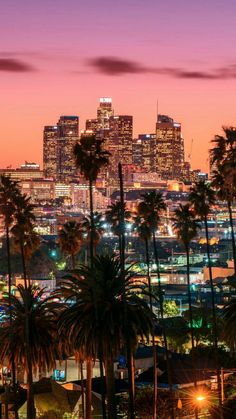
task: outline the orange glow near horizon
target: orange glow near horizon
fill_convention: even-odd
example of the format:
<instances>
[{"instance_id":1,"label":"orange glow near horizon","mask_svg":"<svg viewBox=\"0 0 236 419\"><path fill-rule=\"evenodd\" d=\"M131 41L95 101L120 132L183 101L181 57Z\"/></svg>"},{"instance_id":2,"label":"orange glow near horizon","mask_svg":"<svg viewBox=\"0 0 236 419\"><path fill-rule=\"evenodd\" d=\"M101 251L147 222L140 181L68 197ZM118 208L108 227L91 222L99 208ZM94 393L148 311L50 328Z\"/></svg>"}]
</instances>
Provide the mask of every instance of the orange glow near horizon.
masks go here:
<instances>
[{"instance_id":1,"label":"orange glow near horizon","mask_svg":"<svg viewBox=\"0 0 236 419\"><path fill-rule=\"evenodd\" d=\"M20 6L18 0L13 0L2 5L2 22L0 26L0 35L4 42L0 54L1 95L0 99L1 117L0 167L18 166L26 160L42 163L42 140L43 126L56 123L60 115L72 114L80 116L80 130L85 129L85 119L95 117L99 97L112 97L115 114L129 114L134 116L134 134L155 132L157 100L159 114L166 114L182 124L182 131L185 142L185 157L187 161L193 139L191 162L193 168L208 171L208 151L214 134L220 134L222 125L236 126L236 73L232 45L236 30L234 20L236 5L235 0L211 0L207 2L180 1L177 8L175 0L160 3L152 1L130 0L111 4L108 0L93 1L73 0L52 2L45 0L38 2L25 1Z\"/></svg>"}]
</instances>

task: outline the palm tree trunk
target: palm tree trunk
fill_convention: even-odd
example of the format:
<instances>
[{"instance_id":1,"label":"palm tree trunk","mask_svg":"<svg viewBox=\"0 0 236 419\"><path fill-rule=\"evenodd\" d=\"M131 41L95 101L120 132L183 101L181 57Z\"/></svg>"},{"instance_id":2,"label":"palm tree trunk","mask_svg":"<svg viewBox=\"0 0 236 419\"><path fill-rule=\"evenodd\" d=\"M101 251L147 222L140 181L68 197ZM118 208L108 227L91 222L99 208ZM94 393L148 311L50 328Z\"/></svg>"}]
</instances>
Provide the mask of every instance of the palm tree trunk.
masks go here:
<instances>
[{"instance_id":1,"label":"palm tree trunk","mask_svg":"<svg viewBox=\"0 0 236 419\"><path fill-rule=\"evenodd\" d=\"M205 216L204 219L205 231L206 235L207 253L208 262L209 274L211 293L212 314L213 318L213 333L214 349L214 353L217 372L217 384L218 396L219 404L221 411L221 417L223 417L222 414L222 410L221 389L221 381L219 364L218 357L218 343L217 322L216 315L215 300L214 289L212 273L211 261L210 254L209 237L207 221L207 216Z\"/></svg>"},{"instance_id":2,"label":"palm tree trunk","mask_svg":"<svg viewBox=\"0 0 236 419\"><path fill-rule=\"evenodd\" d=\"M174 400L173 387L172 372L172 368L171 361L169 357L168 346L167 342L166 329L164 323L164 319L163 298L161 284L160 269L159 258L156 240L155 234L154 230L152 234L153 238L153 243L155 262L157 267L158 285L158 293L159 297L160 311L162 322L163 335L164 343L165 354L167 366L167 370L169 389L170 393L171 407L171 419L174 419Z\"/></svg>"},{"instance_id":3,"label":"palm tree trunk","mask_svg":"<svg viewBox=\"0 0 236 419\"><path fill-rule=\"evenodd\" d=\"M11 300L11 292L12 280L11 263L10 244L9 231L9 227L7 223L6 224L6 237L7 255L8 275L8 289L9 299L10 319L10 325L11 335L12 333L12 321ZM14 406L15 418L18 419L17 397L16 380L16 371L14 358L14 354L12 353L11 359L12 379L13 390L14 398ZM13 338L12 334L11 336L11 340Z\"/></svg>"},{"instance_id":4,"label":"palm tree trunk","mask_svg":"<svg viewBox=\"0 0 236 419\"><path fill-rule=\"evenodd\" d=\"M92 361L91 359L87 359L86 366L86 419L91 419L92 417L92 375Z\"/></svg>"},{"instance_id":5,"label":"palm tree trunk","mask_svg":"<svg viewBox=\"0 0 236 419\"><path fill-rule=\"evenodd\" d=\"M33 382L32 363L30 343L29 322L29 314L27 302L26 300L25 309L25 326L26 348L27 370L27 419L34 419L35 417L34 395L33 392ZM24 250L23 242L23 238L21 238L20 243L21 254L22 260L23 275L24 279L24 286L26 290L28 288L27 283L27 277L25 257ZM29 281L29 287L30 285L30 279Z\"/></svg>"},{"instance_id":6,"label":"palm tree trunk","mask_svg":"<svg viewBox=\"0 0 236 419\"><path fill-rule=\"evenodd\" d=\"M190 323L191 345L192 351L192 362L193 374L194 384L195 390L197 387L197 380L195 352L194 342L193 323L192 300L191 297L190 272L190 263L189 252L189 248L187 245L185 251L186 249L187 267L187 276L188 296L189 311ZM198 417L198 410L196 406L195 411L195 418L197 419Z\"/></svg>"},{"instance_id":7,"label":"palm tree trunk","mask_svg":"<svg viewBox=\"0 0 236 419\"><path fill-rule=\"evenodd\" d=\"M108 419L116 419L117 417L116 403L115 396L115 389L114 372L114 368L113 359L112 359L107 358L105 364L106 362L106 377L107 391L108 411Z\"/></svg>"},{"instance_id":8,"label":"palm tree trunk","mask_svg":"<svg viewBox=\"0 0 236 419\"><path fill-rule=\"evenodd\" d=\"M153 326L152 340L153 356L153 419L156 419L157 411L157 359L155 343L155 323ZM147 273L148 282L149 298L149 302L151 311L153 312L153 308L152 295L151 296L152 291L151 287L150 268L149 249L148 240L149 239L145 238L145 251L146 255Z\"/></svg>"},{"instance_id":9,"label":"palm tree trunk","mask_svg":"<svg viewBox=\"0 0 236 419\"><path fill-rule=\"evenodd\" d=\"M129 333L127 321L126 298L125 291L123 296L124 306L124 316L126 341L127 359L128 378L129 392L129 411L130 419L135 419L134 391L134 374L133 355L130 344L129 339ZM124 196L123 181L122 166L119 162L118 167L120 190L120 201L121 205L120 218L120 222L121 230L120 234L121 242L120 256L121 270L121 279L125 282L125 242L124 227L125 223L124 202Z\"/></svg>"},{"instance_id":10,"label":"palm tree trunk","mask_svg":"<svg viewBox=\"0 0 236 419\"><path fill-rule=\"evenodd\" d=\"M229 200L227 203L228 207L230 223L231 231L232 248L234 264L234 270L236 276L236 247L235 243L234 228L233 223L232 210L231 203Z\"/></svg>"},{"instance_id":11,"label":"palm tree trunk","mask_svg":"<svg viewBox=\"0 0 236 419\"><path fill-rule=\"evenodd\" d=\"M92 415L91 411L92 405L92 360L88 360L87 363L87 367L86 388L86 419L91 419ZM94 261L94 221L93 200L93 183L91 179L89 179L89 190L90 212L91 225L90 244L90 263L91 267L93 267Z\"/></svg>"},{"instance_id":12,"label":"palm tree trunk","mask_svg":"<svg viewBox=\"0 0 236 419\"><path fill-rule=\"evenodd\" d=\"M94 224L94 220L93 201L93 183L91 179L89 181L89 191L90 209L91 228L90 241L90 259L91 267L93 267L94 249L94 229L95 229Z\"/></svg>"},{"instance_id":13,"label":"palm tree trunk","mask_svg":"<svg viewBox=\"0 0 236 419\"><path fill-rule=\"evenodd\" d=\"M82 403L82 419L85 419L85 405L84 388L84 384L83 367L83 363L81 360L80 365L80 370L81 386Z\"/></svg>"}]
</instances>

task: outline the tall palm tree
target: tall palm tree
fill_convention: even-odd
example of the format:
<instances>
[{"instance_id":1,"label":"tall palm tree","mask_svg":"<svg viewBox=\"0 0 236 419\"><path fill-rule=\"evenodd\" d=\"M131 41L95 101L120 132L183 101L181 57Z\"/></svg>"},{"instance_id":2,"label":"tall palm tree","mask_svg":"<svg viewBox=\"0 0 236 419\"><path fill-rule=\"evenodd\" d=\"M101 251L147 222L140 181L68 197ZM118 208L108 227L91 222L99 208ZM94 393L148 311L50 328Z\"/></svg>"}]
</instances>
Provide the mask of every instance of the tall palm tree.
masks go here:
<instances>
[{"instance_id":1,"label":"tall palm tree","mask_svg":"<svg viewBox=\"0 0 236 419\"><path fill-rule=\"evenodd\" d=\"M75 269L75 257L76 255L79 251L81 247L82 239L82 233L80 224L75 221L67 221L58 232L58 241L61 251L65 254L69 254L71 258L71 263L72 269Z\"/></svg>"},{"instance_id":2,"label":"tall palm tree","mask_svg":"<svg viewBox=\"0 0 236 419\"><path fill-rule=\"evenodd\" d=\"M148 286L149 294L149 302L151 311L153 312L152 290L151 285L150 267L149 244L152 234L151 229L146 219L140 215L139 209L140 205L138 207L138 213L134 217L134 231L136 231L140 239L144 242L145 246L145 251L147 271ZM157 362L155 342L155 325L152 331L153 360L153 419L157 418L156 417L157 401Z\"/></svg>"},{"instance_id":3,"label":"tall palm tree","mask_svg":"<svg viewBox=\"0 0 236 419\"><path fill-rule=\"evenodd\" d=\"M16 365L21 365L27 376L27 418L31 419L35 419L35 412L33 390L33 370L44 370L53 368L55 364L55 346L54 342L57 331L57 324L56 322L60 307L60 305L54 301L52 296L45 299L43 295L44 291L38 287L32 286L24 287L20 285L15 288L15 295L5 295L1 301L1 305L4 311L4 316L0 328L0 337L1 341L0 352L0 360L10 364L13 356ZM10 326L10 310L12 315L12 323ZM29 332L29 345L25 344L28 339ZM13 331L12 335L10 332L11 327ZM30 327L27 331L27 323ZM9 306L9 299L11 303Z\"/></svg>"},{"instance_id":4,"label":"tall palm tree","mask_svg":"<svg viewBox=\"0 0 236 419\"><path fill-rule=\"evenodd\" d=\"M93 186L96 180L101 169L107 166L109 162L110 153L104 149L103 150L104 141L93 136L85 136L80 139L80 143L76 143L74 150L76 165L80 172L88 182L89 184L90 210L91 229L90 246L90 252L91 264L93 263L94 247L93 240L94 242L95 228L94 221L93 198Z\"/></svg>"},{"instance_id":5,"label":"tall palm tree","mask_svg":"<svg viewBox=\"0 0 236 419\"><path fill-rule=\"evenodd\" d=\"M126 232L122 231L121 219L121 215L122 209L120 200L119 200L109 206L106 212L106 218L107 222L111 225L111 229L114 235L118 236L119 240L119 251L121 251L121 234ZM126 203L124 203L124 207L123 210L125 223L129 221L131 217L131 213L126 207Z\"/></svg>"},{"instance_id":6,"label":"tall palm tree","mask_svg":"<svg viewBox=\"0 0 236 419\"><path fill-rule=\"evenodd\" d=\"M215 203L215 192L209 184L203 181L199 181L190 189L189 200L193 207L196 215L204 223L205 229L207 250L208 266L209 270L209 274L211 293L211 299L213 322L213 332L215 360L217 369L217 377L218 395L220 406L221 404L221 387L220 371L218 363L218 334L215 301L214 286L213 282L211 261L210 252L209 236L208 227L208 221L207 221L211 208Z\"/></svg>"},{"instance_id":7,"label":"tall palm tree","mask_svg":"<svg viewBox=\"0 0 236 419\"><path fill-rule=\"evenodd\" d=\"M38 247L40 243L37 235L34 231L34 225L35 217L34 212L35 206L31 202L31 198L24 195L20 194L14 197L15 213L14 214L15 222L11 230L11 231L15 245L19 250L21 254L22 261L23 275L25 284L25 288L27 285L27 261L31 256L34 250ZM28 281L30 285L30 278L28 278Z\"/></svg>"},{"instance_id":8,"label":"tall palm tree","mask_svg":"<svg viewBox=\"0 0 236 419\"><path fill-rule=\"evenodd\" d=\"M175 216L173 220L174 224L173 226L178 238L182 243L184 247L186 253L187 263L187 274L188 296L189 311L190 323L191 339L192 351L192 357L194 372L194 381L195 387L197 384L196 372L195 368L194 345L194 339L193 318L192 303L191 296L190 273L190 243L197 235L200 227L199 223L196 219L195 215L191 209L189 204L183 205L181 203L179 208L175 210Z\"/></svg>"},{"instance_id":9,"label":"tall palm tree","mask_svg":"<svg viewBox=\"0 0 236 419\"><path fill-rule=\"evenodd\" d=\"M150 229L151 233L154 252L154 256L156 265L158 281L158 293L160 309L160 313L162 321L162 327L164 344L167 367L168 379L170 394L170 399L172 404L171 409L171 414L173 419L174 415L174 403L172 383L172 371L170 357L169 359L168 345L165 327L164 320L163 295L161 284L160 266L158 250L156 236L156 232L158 228L163 212L166 211L167 207L161 192L152 191L141 196L144 200L139 203L138 210L140 214L146 221ZM157 393L156 398L157 400Z\"/></svg>"},{"instance_id":10,"label":"tall palm tree","mask_svg":"<svg viewBox=\"0 0 236 419\"><path fill-rule=\"evenodd\" d=\"M7 256L8 274L8 293L10 297L11 293L12 281L11 262L10 241L10 229L14 221L14 215L15 209L13 201L15 196L19 194L19 190L17 182L10 179L10 177L1 174L0 179L0 213L2 216L4 221L6 237ZM11 366L12 374L12 379L14 395L15 404L14 408L15 412L15 417L18 418L17 406L16 401L16 373L14 359L12 358ZM10 312L10 326L12 321L11 310ZM11 299L9 298L9 306L11 303ZM10 331L11 334L11 328Z\"/></svg>"},{"instance_id":11,"label":"tall palm tree","mask_svg":"<svg viewBox=\"0 0 236 419\"><path fill-rule=\"evenodd\" d=\"M210 161L213 168L212 184L216 189L219 200L220 199L227 202L231 231L231 236L233 256L235 273L236 275L236 249L234 231L232 212L232 205L236 195L236 132L235 128L230 127L228 128L223 128L225 136L220 136L216 135L212 142L214 146L210 151Z\"/></svg>"},{"instance_id":12,"label":"tall palm tree","mask_svg":"<svg viewBox=\"0 0 236 419\"><path fill-rule=\"evenodd\" d=\"M93 268L85 266L81 266L75 274L68 277L62 284L60 289L58 290L57 295L62 295L67 300L74 301L62 314L59 322L60 326L59 331L66 332L69 341L74 349L84 352L84 357L94 359L98 356L101 344L106 367L108 409L108 419L115 419L117 416L114 387L114 373L113 366L114 358L118 356L121 350L127 343L126 329L129 328L129 343L134 350L138 342L138 337L148 338L153 326L153 317L151 311L145 301L139 297L143 292L143 285L134 283L130 272L126 270L124 282L122 279L121 264L118 258L107 256L95 257ZM124 315L126 309L127 316Z\"/></svg>"},{"instance_id":13,"label":"tall palm tree","mask_svg":"<svg viewBox=\"0 0 236 419\"><path fill-rule=\"evenodd\" d=\"M69 254L71 258L71 266L74 271L75 269L75 256L79 251L81 247L83 237L81 226L77 221L71 220L73 221L67 221L58 232L58 241L61 251L65 254ZM82 400L82 418L84 419L84 393L83 370L83 360L80 354L76 354L80 367L81 384Z\"/></svg>"},{"instance_id":14,"label":"tall palm tree","mask_svg":"<svg viewBox=\"0 0 236 419\"><path fill-rule=\"evenodd\" d=\"M74 153L76 165L80 172L88 182L89 186L90 210L91 231L90 236L90 260L91 268L93 265L94 252L95 230L94 214L93 203L93 186L101 169L102 169L108 165L110 153L103 148L104 140L99 139L94 136L85 136L80 139L80 143L77 143L74 148ZM92 362L88 360L87 365L86 394L86 419L91 419L91 409L92 387Z\"/></svg>"}]
</instances>

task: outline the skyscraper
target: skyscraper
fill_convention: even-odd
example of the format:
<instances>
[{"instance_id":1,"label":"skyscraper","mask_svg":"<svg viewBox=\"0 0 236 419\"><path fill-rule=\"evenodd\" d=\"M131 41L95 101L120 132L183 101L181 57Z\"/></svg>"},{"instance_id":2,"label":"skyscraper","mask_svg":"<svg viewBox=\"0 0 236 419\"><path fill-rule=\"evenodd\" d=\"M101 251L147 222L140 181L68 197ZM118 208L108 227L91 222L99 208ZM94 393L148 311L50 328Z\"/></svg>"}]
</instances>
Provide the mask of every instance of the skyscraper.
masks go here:
<instances>
[{"instance_id":1,"label":"skyscraper","mask_svg":"<svg viewBox=\"0 0 236 419\"><path fill-rule=\"evenodd\" d=\"M58 136L58 129L57 125L53 126L45 126L44 128L43 139L43 164L44 176L47 178L51 177L56 178L57 174L57 158Z\"/></svg>"},{"instance_id":2,"label":"skyscraper","mask_svg":"<svg viewBox=\"0 0 236 419\"><path fill-rule=\"evenodd\" d=\"M156 134L140 134L137 139L141 142L141 146L142 152L141 150L142 158L142 169L146 172L155 172L156 170Z\"/></svg>"},{"instance_id":3,"label":"skyscraper","mask_svg":"<svg viewBox=\"0 0 236 419\"><path fill-rule=\"evenodd\" d=\"M110 126L109 137L107 142L108 150L111 154L110 161L109 170L117 176L118 166L119 161L124 165L132 165L133 161L132 156L132 150L133 128L133 117L128 115L120 115L116 116L113 116L109 118Z\"/></svg>"},{"instance_id":4,"label":"skyscraper","mask_svg":"<svg viewBox=\"0 0 236 419\"><path fill-rule=\"evenodd\" d=\"M57 159L58 166L57 169L57 177L61 180L65 180L69 177L75 175L76 170L75 163L74 155L73 153L74 147L79 137L79 118L76 116L61 116L57 124L58 128L58 136Z\"/></svg>"},{"instance_id":5,"label":"skyscraper","mask_svg":"<svg viewBox=\"0 0 236 419\"><path fill-rule=\"evenodd\" d=\"M73 152L74 146L78 140L79 136L79 118L76 116L61 116L56 126L45 126L44 129L43 152L43 159L44 175L47 177L52 177L58 180L66 180L75 175L76 170Z\"/></svg>"},{"instance_id":6,"label":"skyscraper","mask_svg":"<svg viewBox=\"0 0 236 419\"><path fill-rule=\"evenodd\" d=\"M112 99L108 97L102 97L99 102L99 106L97 110L97 114L98 128L103 130L105 129L109 129L110 127L110 116L111 118L114 114L114 112L112 108Z\"/></svg>"},{"instance_id":7,"label":"skyscraper","mask_svg":"<svg viewBox=\"0 0 236 419\"><path fill-rule=\"evenodd\" d=\"M156 124L156 169L162 179L182 179L182 173L184 161L184 143L181 132L181 124L174 122L174 120L168 116L164 115L158 115L158 120Z\"/></svg>"}]
</instances>

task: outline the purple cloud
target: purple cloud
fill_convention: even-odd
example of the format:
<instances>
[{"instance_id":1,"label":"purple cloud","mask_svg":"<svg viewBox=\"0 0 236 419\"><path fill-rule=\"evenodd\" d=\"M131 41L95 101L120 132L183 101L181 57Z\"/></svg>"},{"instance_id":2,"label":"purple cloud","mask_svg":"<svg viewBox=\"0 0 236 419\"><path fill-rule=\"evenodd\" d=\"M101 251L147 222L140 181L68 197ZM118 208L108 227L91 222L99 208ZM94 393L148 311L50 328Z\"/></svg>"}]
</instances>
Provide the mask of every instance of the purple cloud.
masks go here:
<instances>
[{"instance_id":1,"label":"purple cloud","mask_svg":"<svg viewBox=\"0 0 236 419\"><path fill-rule=\"evenodd\" d=\"M25 72L29 72L36 71L29 64L17 59L13 58L0 58L0 71L3 72L17 72L21 73Z\"/></svg>"},{"instance_id":2,"label":"purple cloud","mask_svg":"<svg viewBox=\"0 0 236 419\"><path fill-rule=\"evenodd\" d=\"M229 79L236 78L236 65L232 65L207 71L190 70L183 68L174 68L162 67L158 68L148 67L142 65L134 61L123 59L116 57L99 57L88 60L88 64L100 73L112 76L122 75L129 74L137 74L148 73L153 74L166 75L177 78L186 79L200 79L204 80Z\"/></svg>"}]
</instances>

